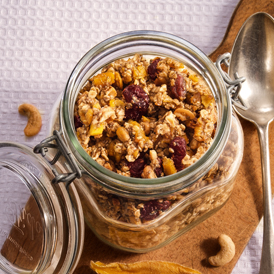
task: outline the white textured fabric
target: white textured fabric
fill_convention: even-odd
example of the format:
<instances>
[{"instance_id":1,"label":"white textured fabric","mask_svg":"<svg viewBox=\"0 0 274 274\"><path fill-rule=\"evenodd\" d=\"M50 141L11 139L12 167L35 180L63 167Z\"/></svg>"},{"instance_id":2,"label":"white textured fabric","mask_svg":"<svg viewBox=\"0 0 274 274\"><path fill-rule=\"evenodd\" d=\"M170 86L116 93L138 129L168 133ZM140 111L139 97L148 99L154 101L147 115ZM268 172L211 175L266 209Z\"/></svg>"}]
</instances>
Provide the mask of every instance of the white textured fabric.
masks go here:
<instances>
[{"instance_id":1,"label":"white textured fabric","mask_svg":"<svg viewBox=\"0 0 274 274\"><path fill-rule=\"evenodd\" d=\"M155 30L168 32L181 37L193 43L207 54L213 51L221 42L234 9L238 3L238 0L101 0L66 0L0 0L0 140L24 143L32 146L38 143L47 135L50 116L53 105L64 88L70 73L78 60L92 47L104 39L119 33L132 30ZM255 233L232 273L258 273L262 234L261 225ZM33 138L25 138L23 131L27 118L18 115L17 107L24 102L32 103L40 109L43 117L43 126L41 132Z\"/></svg>"}]
</instances>

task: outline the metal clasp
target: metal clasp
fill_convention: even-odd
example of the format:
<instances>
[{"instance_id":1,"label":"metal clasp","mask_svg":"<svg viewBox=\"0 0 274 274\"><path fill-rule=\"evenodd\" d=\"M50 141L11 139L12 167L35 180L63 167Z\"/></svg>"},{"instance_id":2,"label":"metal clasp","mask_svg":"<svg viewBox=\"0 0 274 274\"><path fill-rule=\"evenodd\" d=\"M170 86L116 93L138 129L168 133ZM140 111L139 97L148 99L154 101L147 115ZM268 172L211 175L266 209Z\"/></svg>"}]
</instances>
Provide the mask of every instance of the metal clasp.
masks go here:
<instances>
[{"instance_id":1,"label":"metal clasp","mask_svg":"<svg viewBox=\"0 0 274 274\"><path fill-rule=\"evenodd\" d=\"M78 166L71 153L66 146L66 145L62 137L60 132L56 130L53 131L53 136L47 138L40 142L40 144L36 145L33 150L35 154L39 154L39 153L44 157L45 157L47 152L48 152L48 148L52 148L57 150L57 151L52 160L47 160L51 166L52 171L55 176L55 177L52 181L52 183L57 183L62 182L66 183L66 188L74 179L79 178L82 176L83 172ZM67 173L62 173L60 174L53 165L57 162L62 155L64 156L67 162L66 162L71 170L71 172Z\"/></svg>"},{"instance_id":2,"label":"metal clasp","mask_svg":"<svg viewBox=\"0 0 274 274\"><path fill-rule=\"evenodd\" d=\"M215 65L220 73L225 83L227 90L228 93L230 94L232 103L239 108L240 108L244 110L248 109L245 106L238 96L241 89L242 84L245 80L245 77L239 77L238 73L236 71L234 74L234 80L232 80L226 72L222 69L221 65L223 64L227 67L229 67L230 63L229 62L231 57L231 53L225 53L218 57L216 61Z\"/></svg>"}]
</instances>

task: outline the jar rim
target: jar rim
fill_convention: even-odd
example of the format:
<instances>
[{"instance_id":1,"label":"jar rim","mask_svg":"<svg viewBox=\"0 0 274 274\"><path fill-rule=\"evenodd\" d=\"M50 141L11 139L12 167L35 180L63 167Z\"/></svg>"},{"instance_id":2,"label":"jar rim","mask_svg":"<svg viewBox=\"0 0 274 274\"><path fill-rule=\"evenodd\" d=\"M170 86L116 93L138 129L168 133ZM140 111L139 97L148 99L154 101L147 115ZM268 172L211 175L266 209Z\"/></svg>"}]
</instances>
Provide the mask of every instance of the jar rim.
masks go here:
<instances>
[{"instance_id":1,"label":"jar rim","mask_svg":"<svg viewBox=\"0 0 274 274\"><path fill-rule=\"evenodd\" d=\"M211 60L202 51L192 44L184 39L168 33L156 31L130 31L113 36L103 41L92 48L82 57L73 70L67 82L65 90L61 101L60 114L61 129L65 137L66 141L80 165L92 173L97 178L93 178L98 182L109 188L132 189L136 191L151 192L153 189L165 187L167 191L174 192L174 187L185 187L196 181L211 168L216 161L226 142L230 132L232 110L231 107L231 102L221 75ZM71 94L78 89L79 77L83 77L83 75L86 71L86 66L93 62L96 62L110 51L112 52L116 49L123 47L129 47L134 43L139 42L145 44L164 45L175 51L184 52L191 60L199 62L204 68L203 73L210 78L215 87L218 96L220 96L221 102L218 109L219 117L216 132L212 144L201 158L185 169L172 175L152 179L136 178L128 177L118 174L103 167L90 157L80 144L75 133L73 118L70 107L76 103L72 99ZM211 163L205 171L204 166L210 162Z\"/></svg>"}]
</instances>

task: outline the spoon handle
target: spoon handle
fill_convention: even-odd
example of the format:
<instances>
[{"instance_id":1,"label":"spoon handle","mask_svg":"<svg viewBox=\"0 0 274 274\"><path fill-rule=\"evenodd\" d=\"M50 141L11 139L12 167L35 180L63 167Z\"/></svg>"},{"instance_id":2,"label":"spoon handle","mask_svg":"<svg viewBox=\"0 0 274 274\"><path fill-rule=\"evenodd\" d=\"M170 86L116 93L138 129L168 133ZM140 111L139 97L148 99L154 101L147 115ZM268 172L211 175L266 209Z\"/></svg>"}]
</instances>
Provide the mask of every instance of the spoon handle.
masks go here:
<instances>
[{"instance_id":1,"label":"spoon handle","mask_svg":"<svg viewBox=\"0 0 274 274\"><path fill-rule=\"evenodd\" d=\"M261 153L262 178L263 192L264 214L264 220L263 241L262 254L261 259L260 270L259 274L274 274L274 232L272 214L271 202L272 198L271 189L270 161L269 152L269 134L268 132L269 124L263 126L258 126L258 131L260 143Z\"/></svg>"}]
</instances>

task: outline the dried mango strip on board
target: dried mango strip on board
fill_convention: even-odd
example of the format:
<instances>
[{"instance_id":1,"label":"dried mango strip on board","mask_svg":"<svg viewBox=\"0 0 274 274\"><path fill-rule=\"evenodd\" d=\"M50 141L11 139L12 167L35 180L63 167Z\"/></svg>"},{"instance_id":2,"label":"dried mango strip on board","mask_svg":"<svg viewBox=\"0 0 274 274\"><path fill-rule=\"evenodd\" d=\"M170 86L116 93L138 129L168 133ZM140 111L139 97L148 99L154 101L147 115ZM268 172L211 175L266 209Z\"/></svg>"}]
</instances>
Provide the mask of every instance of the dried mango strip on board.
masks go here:
<instances>
[{"instance_id":1,"label":"dried mango strip on board","mask_svg":"<svg viewBox=\"0 0 274 274\"><path fill-rule=\"evenodd\" d=\"M188 268L176 263L160 261L147 261L132 263L115 263L105 264L100 262L96 262L91 261L90 265L91 269L95 271L98 274L202 274L198 271L190 268Z\"/></svg>"}]
</instances>

